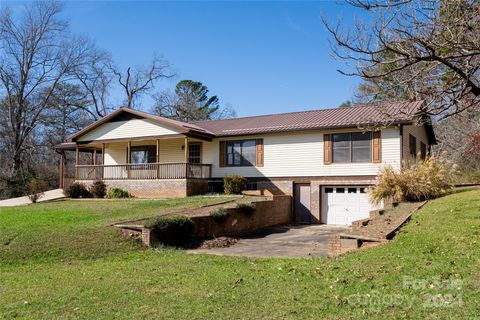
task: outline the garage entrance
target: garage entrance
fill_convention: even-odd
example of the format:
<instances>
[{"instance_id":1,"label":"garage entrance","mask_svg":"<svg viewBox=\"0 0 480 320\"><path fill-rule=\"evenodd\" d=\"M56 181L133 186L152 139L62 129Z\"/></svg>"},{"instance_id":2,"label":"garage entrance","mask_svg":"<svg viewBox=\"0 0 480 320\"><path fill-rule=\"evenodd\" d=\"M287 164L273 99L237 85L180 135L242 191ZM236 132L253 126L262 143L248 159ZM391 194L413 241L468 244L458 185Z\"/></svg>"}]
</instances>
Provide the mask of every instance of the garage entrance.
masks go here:
<instances>
[{"instance_id":1,"label":"garage entrance","mask_svg":"<svg viewBox=\"0 0 480 320\"><path fill-rule=\"evenodd\" d=\"M310 224L311 222L310 192L311 192L310 184L294 184L294 203L295 219L296 223L303 224Z\"/></svg>"},{"instance_id":2,"label":"garage entrance","mask_svg":"<svg viewBox=\"0 0 480 320\"><path fill-rule=\"evenodd\" d=\"M354 221L368 217L371 210L375 209L373 205L369 201L365 186L324 186L322 189L322 222L328 224L345 225L349 225Z\"/></svg>"}]
</instances>

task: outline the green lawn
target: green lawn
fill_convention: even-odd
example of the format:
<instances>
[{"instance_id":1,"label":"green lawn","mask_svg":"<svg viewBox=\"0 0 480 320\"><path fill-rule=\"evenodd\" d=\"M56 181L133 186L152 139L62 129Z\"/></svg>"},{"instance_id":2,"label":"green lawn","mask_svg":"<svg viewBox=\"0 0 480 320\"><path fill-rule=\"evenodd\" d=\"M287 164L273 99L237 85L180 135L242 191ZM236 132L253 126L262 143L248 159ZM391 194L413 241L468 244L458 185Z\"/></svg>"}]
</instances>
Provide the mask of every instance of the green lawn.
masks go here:
<instances>
[{"instance_id":1,"label":"green lawn","mask_svg":"<svg viewBox=\"0 0 480 320\"><path fill-rule=\"evenodd\" d=\"M187 254L179 250L143 250L136 243L120 240L111 228L104 227L117 220L140 217L171 205L195 204L208 201L202 198L184 200L148 201L77 202L69 201L0 210L0 319L23 318L41 319L64 318L99 319L160 319L171 318L194 319L257 319L314 318L319 319L356 318L413 318L434 319L443 318L476 319L480 314L480 189L459 192L431 202L419 211L392 243L333 259L250 259Z\"/></svg>"}]
</instances>

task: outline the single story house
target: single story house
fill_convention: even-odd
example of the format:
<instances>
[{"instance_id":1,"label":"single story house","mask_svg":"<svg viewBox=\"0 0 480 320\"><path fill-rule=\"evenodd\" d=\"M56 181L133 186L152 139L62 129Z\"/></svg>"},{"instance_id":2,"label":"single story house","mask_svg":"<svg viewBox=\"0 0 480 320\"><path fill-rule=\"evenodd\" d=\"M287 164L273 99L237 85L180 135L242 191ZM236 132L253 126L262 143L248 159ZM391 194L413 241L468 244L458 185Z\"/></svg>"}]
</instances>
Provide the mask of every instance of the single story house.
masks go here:
<instances>
[{"instance_id":1,"label":"single story house","mask_svg":"<svg viewBox=\"0 0 480 320\"><path fill-rule=\"evenodd\" d=\"M373 184L382 166L389 165L399 170L405 163L427 155L431 145L436 143L434 132L427 117L419 125L417 120L421 114L423 101L415 101L319 110L186 123L130 109L121 108L78 132L56 148L64 160L65 151L70 150L75 152L74 180L88 184L97 179L104 180L107 186L125 188L137 197L180 197L207 192L208 188L213 188L227 175L241 175L248 179L250 188L267 189L274 193L293 195L297 223L323 223L348 225L353 221L366 217L374 206L369 202L365 187ZM67 174L61 160L61 185L63 185Z\"/></svg>"}]
</instances>

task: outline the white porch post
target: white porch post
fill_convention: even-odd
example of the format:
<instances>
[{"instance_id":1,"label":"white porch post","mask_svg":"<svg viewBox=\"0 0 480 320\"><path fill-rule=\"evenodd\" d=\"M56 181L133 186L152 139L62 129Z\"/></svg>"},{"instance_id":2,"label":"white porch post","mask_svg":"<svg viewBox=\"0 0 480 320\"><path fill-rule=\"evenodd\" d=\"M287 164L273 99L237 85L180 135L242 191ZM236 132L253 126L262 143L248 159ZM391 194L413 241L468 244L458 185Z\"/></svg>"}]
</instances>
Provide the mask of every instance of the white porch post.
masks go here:
<instances>
[{"instance_id":1,"label":"white porch post","mask_svg":"<svg viewBox=\"0 0 480 320\"><path fill-rule=\"evenodd\" d=\"M131 159L131 141L128 141L127 148L127 177L130 178L130 169Z\"/></svg>"},{"instance_id":2,"label":"white porch post","mask_svg":"<svg viewBox=\"0 0 480 320\"><path fill-rule=\"evenodd\" d=\"M156 142L156 157L157 175L157 179L159 179L160 175L160 143L160 139L157 139Z\"/></svg>"},{"instance_id":3,"label":"white porch post","mask_svg":"<svg viewBox=\"0 0 480 320\"><path fill-rule=\"evenodd\" d=\"M102 143L102 165L106 164L105 163L105 143Z\"/></svg>"},{"instance_id":4,"label":"white porch post","mask_svg":"<svg viewBox=\"0 0 480 320\"><path fill-rule=\"evenodd\" d=\"M101 173L102 181L105 177L105 150L106 146L105 143L102 143L102 148L101 150L102 154L101 163L102 167L101 169Z\"/></svg>"},{"instance_id":5,"label":"white porch post","mask_svg":"<svg viewBox=\"0 0 480 320\"><path fill-rule=\"evenodd\" d=\"M185 137L184 143L185 143L184 151L185 169L185 178L188 178L188 137Z\"/></svg>"}]
</instances>

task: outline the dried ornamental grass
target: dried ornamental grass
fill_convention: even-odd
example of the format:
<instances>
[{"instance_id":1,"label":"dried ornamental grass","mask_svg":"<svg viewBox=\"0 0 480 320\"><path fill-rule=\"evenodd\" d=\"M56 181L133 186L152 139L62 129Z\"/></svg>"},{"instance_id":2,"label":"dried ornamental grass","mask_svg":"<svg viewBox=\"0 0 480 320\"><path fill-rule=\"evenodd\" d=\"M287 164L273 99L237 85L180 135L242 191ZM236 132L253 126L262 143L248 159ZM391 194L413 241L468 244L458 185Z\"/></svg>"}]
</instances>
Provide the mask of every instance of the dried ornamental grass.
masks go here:
<instances>
[{"instance_id":1,"label":"dried ornamental grass","mask_svg":"<svg viewBox=\"0 0 480 320\"><path fill-rule=\"evenodd\" d=\"M376 183L369 191L370 198L372 202L378 204L381 200L390 199L394 201L420 201L435 198L444 194L450 190L452 186L452 177L454 172L454 168L444 161L433 157L429 157L423 161L419 161L408 168L404 168L401 172L395 171L390 165L382 168Z\"/></svg>"}]
</instances>

